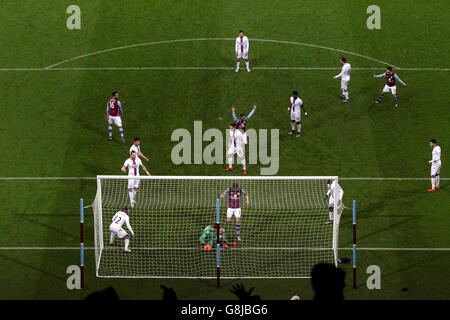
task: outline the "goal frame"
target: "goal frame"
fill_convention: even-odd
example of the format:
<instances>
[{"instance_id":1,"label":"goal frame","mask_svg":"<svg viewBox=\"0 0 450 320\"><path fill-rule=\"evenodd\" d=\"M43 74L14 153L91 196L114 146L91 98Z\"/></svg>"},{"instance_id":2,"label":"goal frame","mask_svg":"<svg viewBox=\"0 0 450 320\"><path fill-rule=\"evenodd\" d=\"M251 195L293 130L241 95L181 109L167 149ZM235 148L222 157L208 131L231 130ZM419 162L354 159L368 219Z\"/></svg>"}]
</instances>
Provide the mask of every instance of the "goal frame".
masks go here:
<instances>
[{"instance_id":1,"label":"goal frame","mask_svg":"<svg viewBox=\"0 0 450 320\"><path fill-rule=\"evenodd\" d=\"M127 180L131 178L127 175L96 175L97 187L96 196L92 207L96 207L96 213L94 210L94 222L99 225L94 227L94 237L96 272L96 276L102 278L142 278L165 279L215 279L215 277L210 277L174 276L153 276L149 275L145 276L109 276L99 275L101 257L104 246L103 237L103 227L102 204L101 193L102 195L101 179L110 179ZM153 175L151 176L139 176L139 180L229 180L233 181L240 180L329 180L339 182L338 176L244 176L159 176ZM333 225L333 233L332 248L334 256L334 263L337 268L338 265L338 244L339 224L336 219L338 208L337 203L339 188L335 188L334 192ZM310 276L279 276L275 277L220 277L223 279L291 279L310 278ZM99 240L99 244L95 243ZM220 259L220 255L216 258Z\"/></svg>"}]
</instances>

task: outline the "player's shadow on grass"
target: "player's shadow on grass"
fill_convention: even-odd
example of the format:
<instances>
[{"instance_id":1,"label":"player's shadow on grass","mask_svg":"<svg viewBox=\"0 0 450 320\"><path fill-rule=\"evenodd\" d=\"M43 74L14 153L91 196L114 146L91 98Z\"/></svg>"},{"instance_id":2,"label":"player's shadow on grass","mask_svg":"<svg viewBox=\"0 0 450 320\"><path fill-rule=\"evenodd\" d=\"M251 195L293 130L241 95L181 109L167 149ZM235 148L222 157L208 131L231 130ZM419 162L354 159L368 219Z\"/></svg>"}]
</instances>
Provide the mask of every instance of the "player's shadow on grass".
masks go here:
<instances>
[{"instance_id":1,"label":"player's shadow on grass","mask_svg":"<svg viewBox=\"0 0 450 320\"><path fill-rule=\"evenodd\" d=\"M23 262L14 258L9 257L2 254L0 254L0 258L2 258L8 261L12 262L16 264L44 275L55 279L64 282L66 282L66 279L61 277L56 276L55 274L41 269ZM2 263L3 265L5 264L3 263Z\"/></svg>"},{"instance_id":2,"label":"player's shadow on grass","mask_svg":"<svg viewBox=\"0 0 450 320\"><path fill-rule=\"evenodd\" d=\"M66 218L71 215L63 214L41 214L37 213L35 214L16 214L17 218L26 221L43 228L47 229L75 240L79 242L79 237L77 237L72 234L65 232L61 231L61 229L54 226L50 224L44 223L29 217L55 217Z\"/></svg>"}]
</instances>

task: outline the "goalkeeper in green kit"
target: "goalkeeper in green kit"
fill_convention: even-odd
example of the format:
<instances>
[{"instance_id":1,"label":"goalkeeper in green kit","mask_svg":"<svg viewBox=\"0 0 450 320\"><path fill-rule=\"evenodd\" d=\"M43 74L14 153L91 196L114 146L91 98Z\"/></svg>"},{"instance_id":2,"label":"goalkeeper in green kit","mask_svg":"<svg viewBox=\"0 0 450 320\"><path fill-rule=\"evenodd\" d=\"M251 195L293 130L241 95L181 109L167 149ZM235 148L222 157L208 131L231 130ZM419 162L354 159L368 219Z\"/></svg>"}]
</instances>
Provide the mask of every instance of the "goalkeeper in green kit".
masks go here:
<instances>
[{"instance_id":1,"label":"goalkeeper in green kit","mask_svg":"<svg viewBox=\"0 0 450 320\"><path fill-rule=\"evenodd\" d=\"M211 251L213 246L214 247L215 247L217 243L217 231L218 225L216 224L212 224L214 225L209 225L204 229L200 238L199 239L200 242L205 251ZM230 246L236 246L236 243L232 243L227 240L225 231L224 227L220 229L219 239L220 243L224 245L225 248L228 248Z\"/></svg>"}]
</instances>

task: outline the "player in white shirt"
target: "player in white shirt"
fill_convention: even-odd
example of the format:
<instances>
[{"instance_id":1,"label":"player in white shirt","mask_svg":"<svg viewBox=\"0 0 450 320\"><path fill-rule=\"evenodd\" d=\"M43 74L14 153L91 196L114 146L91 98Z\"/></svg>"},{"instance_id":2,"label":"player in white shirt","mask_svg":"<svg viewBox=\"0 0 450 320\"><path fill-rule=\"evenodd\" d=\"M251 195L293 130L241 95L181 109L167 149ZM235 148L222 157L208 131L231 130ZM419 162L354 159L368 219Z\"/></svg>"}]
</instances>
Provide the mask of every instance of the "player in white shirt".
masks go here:
<instances>
[{"instance_id":1,"label":"player in white shirt","mask_svg":"<svg viewBox=\"0 0 450 320\"><path fill-rule=\"evenodd\" d=\"M133 208L136 202L135 199L136 194L139 190L139 185L140 181L139 176L140 176L139 171L139 167L142 166L142 167L149 177L150 176L149 172L142 162L137 156L135 151L131 151L129 160L127 159L121 169L121 171L126 172L126 168L128 168L128 176L130 177L128 180L128 186L130 202L130 206Z\"/></svg>"},{"instance_id":2,"label":"player in white shirt","mask_svg":"<svg viewBox=\"0 0 450 320\"><path fill-rule=\"evenodd\" d=\"M298 93L297 91L293 91L291 96L290 99L290 105L288 108L288 113L290 110L291 116L291 126L292 130L288 133L290 134L294 134L295 132L295 124L297 124L298 130L296 137L300 137L301 135L301 108L304 112L306 117L308 114L305 109L303 103L303 101L298 97Z\"/></svg>"},{"instance_id":3,"label":"player in white shirt","mask_svg":"<svg viewBox=\"0 0 450 320\"><path fill-rule=\"evenodd\" d=\"M333 77L335 79L341 77L341 85L342 93L341 98L345 99L342 101L347 102L349 101L348 84L350 80L351 65L347 62L345 57L341 57L340 60L341 64L343 65L342 68L341 72L337 75Z\"/></svg>"},{"instance_id":4,"label":"player in white shirt","mask_svg":"<svg viewBox=\"0 0 450 320\"><path fill-rule=\"evenodd\" d=\"M235 44L235 53L237 58L237 62L236 71L237 73L239 70L240 62L240 58L245 59L246 67L247 71L250 72L249 65L248 55L249 49L249 41L242 30L239 30L239 35L236 39Z\"/></svg>"},{"instance_id":5,"label":"player in white shirt","mask_svg":"<svg viewBox=\"0 0 450 320\"><path fill-rule=\"evenodd\" d=\"M235 153L241 161L243 166L243 172L244 176L247 173L246 168L245 154L244 150L245 144L245 138L243 133L240 129L236 129L236 124L232 123L230 126L230 140L229 147L226 154L228 161L229 167L224 170L227 171L232 171L232 167L233 157Z\"/></svg>"},{"instance_id":6,"label":"player in white shirt","mask_svg":"<svg viewBox=\"0 0 450 320\"><path fill-rule=\"evenodd\" d=\"M125 223L127 228L133 237L135 237L134 233L129 222L129 207L124 207L123 211L119 211L113 216L111 225L110 226L110 232L111 232L109 245L113 245L114 237L117 235L119 239L125 238L125 242L124 253L132 252L129 248L129 236L127 232L121 227Z\"/></svg>"},{"instance_id":7,"label":"player in white shirt","mask_svg":"<svg viewBox=\"0 0 450 320\"><path fill-rule=\"evenodd\" d=\"M439 185L440 178L441 160L441 149L437 144L436 140L435 139L431 139L429 143L430 147L433 149L432 152L432 159L427 162L432 165L431 166L431 180L432 188L427 190L429 192L435 192L437 188L438 189L440 188Z\"/></svg>"},{"instance_id":8,"label":"player in white shirt","mask_svg":"<svg viewBox=\"0 0 450 320\"><path fill-rule=\"evenodd\" d=\"M146 161L150 161L149 160L146 156L145 157L141 151L140 146L140 139L137 137L134 138L134 143L130 148L130 155L133 150L136 154L137 159L138 158L141 157L145 159Z\"/></svg>"},{"instance_id":9,"label":"player in white shirt","mask_svg":"<svg viewBox=\"0 0 450 320\"><path fill-rule=\"evenodd\" d=\"M343 209L342 199L343 199L344 192L340 185L339 185L335 179L332 183L329 179L327 182L328 186L328 191L325 197L325 200L329 199L329 221L325 222L325 224L333 224L334 211L335 199L335 192L337 187L338 197L336 204L337 208L336 219L337 217L337 223L339 223L341 214Z\"/></svg>"}]
</instances>

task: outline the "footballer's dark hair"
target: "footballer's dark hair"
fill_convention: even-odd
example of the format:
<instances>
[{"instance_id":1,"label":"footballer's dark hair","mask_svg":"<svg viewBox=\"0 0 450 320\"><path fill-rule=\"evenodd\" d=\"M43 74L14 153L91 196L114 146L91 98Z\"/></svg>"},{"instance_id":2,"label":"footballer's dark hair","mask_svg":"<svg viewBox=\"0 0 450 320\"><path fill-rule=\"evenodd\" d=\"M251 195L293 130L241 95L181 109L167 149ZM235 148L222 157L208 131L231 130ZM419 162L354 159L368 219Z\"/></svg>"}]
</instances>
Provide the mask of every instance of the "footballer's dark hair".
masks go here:
<instances>
[{"instance_id":1,"label":"footballer's dark hair","mask_svg":"<svg viewBox=\"0 0 450 320\"><path fill-rule=\"evenodd\" d=\"M430 139L430 143L431 142L435 144L437 143L436 139Z\"/></svg>"},{"instance_id":2,"label":"footballer's dark hair","mask_svg":"<svg viewBox=\"0 0 450 320\"><path fill-rule=\"evenodd\" d=\"M244 31L243 30L239 30L239 33L244 33Z\"/></svg>"},{"instance_id":3,"label":"footballer's dark hair","mask_svg":"<svg viewBox=\"0 0 450 320\"><path fill-rule=\"evenodd\" d=\"M341 57L341 59L344 63L345 62L348 60L344 57Z\"/></svg>"},{"instance_id":4,"label":"footballer's dark hair","mask_svg":"<svg viewBox=\"0 0 450 320\"><path fill-rule=\"evenodd\" d=\"M239 187L238 183L234 183L233 182L232 187L236 188L240 188Z\"/></svg>"},{"instance_id":5,"label":"footballer's dark hair","mask_svg":"<svg viewBox=\"0 0 450 320\"><path fill-rule=\"evenodd\" d=\"M388 70L392 71L392 67L390 66L387 67Z\"/></svg>"},{"instance_id":6,"label":"footballer's dark hair","mask_svg":"<svg viewBox=\"0 0 450 320\"><path fill-rule=\"evenodd\" d=\"M134 153L136 153L136 150L135 152L134 150L130 152L130 155Z\"/></svg>"},{"instance_id":7,"label":"footballer's dark hair","mask_svg":"<svg viewBox=\"0 0 450 320\"><path fill-rule=\"evenodd\" d=\"M135 137L134 140L135 141L140 141L140 138L139 137Z\"/></svg>"},{"instance_id":8,"label":"footballer's dark hair","mask_svg":"<svg viewBox=\"0 0 450 320\"><path fill-rule=\"evenodd\" d=\"M293 91L292 94L298 96L298 92L297 91Z\"/></svg>"},{"instance_id":9,"label":"footballer's dark hair","mask_svg":"<svg viewBox=\"0 0 450 320\"><path fill-rule=\"evenodd\" d=\"M129 209L126 205L123 209L124 212L129 211Z\"/></svg>"},{"instance_id":10,"label":"footballer's dark hair","mask_svg":"<svg viewBox=\"0 0 450 320\"><path fill-rule=\"evenodd\" d=\"M113 98L118 92L117 91L113 91L112 94Z\"/></svg>"},{"instance_id":11,"label":"footballer's dark hair","mask_svg":"<svg viewBox=\"0 0 450 320\"><path fill-rule=\"evenodd\" d=\"M241 117L246 115L243 113L240 114Z\"/></svg>"},{"instance_id":12,"label":"footballer's dark hair","mask_svg":"<svg viewBox=\"0 0 450 320\"><path fill-rule=\"evenodd\" d=\"M230 126L235 127L236 127L236 124L235 123L231 123Z\"/></svg>"}]
</instances>

